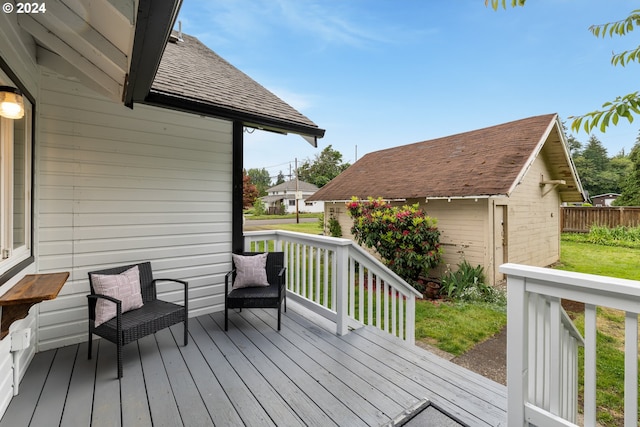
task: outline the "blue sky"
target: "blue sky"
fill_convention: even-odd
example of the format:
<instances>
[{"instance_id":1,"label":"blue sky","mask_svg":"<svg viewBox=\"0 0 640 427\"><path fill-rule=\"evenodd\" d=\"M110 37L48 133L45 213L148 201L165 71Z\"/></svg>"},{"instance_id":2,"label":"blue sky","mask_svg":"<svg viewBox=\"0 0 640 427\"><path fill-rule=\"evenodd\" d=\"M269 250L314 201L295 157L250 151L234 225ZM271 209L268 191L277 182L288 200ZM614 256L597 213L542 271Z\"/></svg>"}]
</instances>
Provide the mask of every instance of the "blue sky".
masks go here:
<instances>
[{"instance_id":1,"label":"blue sky","mask_svg":"<svg viewBox=\"0 0 640 427\"><path fill-rule=\"evenodd\" d=\"M637 90L638 63L616 68L610 62L612 53L638 47L638 30L625 37L596 38L588 31L589 25L621 20L640 4L626 0L528 0L526 7L495 11L479 0L184 0L179 16L184 32L199 38L207 46L327 130L316 150L297 135L282 136L260 131L245 135L245 168L267 168L274 177L281 169L286 175L295 160L311 159L329 144L342 153L345 161L353 162L368 152L468 131L540 114L557 113L569 124L569 117L597 109L605 102ZM630 125L625 119L604 133L594 132L612 156L633 146L640 127L640 118ZM581 131L573 135L584 144L590 136Z\"/></svg>"}]
</instances>

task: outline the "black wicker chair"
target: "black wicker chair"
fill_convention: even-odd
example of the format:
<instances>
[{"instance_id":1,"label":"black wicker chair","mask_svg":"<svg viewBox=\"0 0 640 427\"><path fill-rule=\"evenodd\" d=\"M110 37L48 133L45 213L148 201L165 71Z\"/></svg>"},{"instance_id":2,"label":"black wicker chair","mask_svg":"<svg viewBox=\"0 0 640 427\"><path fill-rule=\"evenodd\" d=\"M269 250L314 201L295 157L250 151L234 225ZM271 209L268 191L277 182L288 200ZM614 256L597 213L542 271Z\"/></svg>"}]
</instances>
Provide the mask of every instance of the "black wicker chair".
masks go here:
<instances>
[{"instance_id":1,"label":"black wicker chair","mask_svg":"<svg viewBox=\"0 0 640 427\"><path fill-rule=\"evenodd\" d=\"M225 330L228 330L228 309L257 308L278 308L277 329L281 330L281 316L282 306L284 302L284 311L286 311L286 297L284 256L284 252L268 252L266 265L267 279L270 285L266 287L248 287L237 289L231 289L231 285L235 279L236 272L235 268L225 275ZM250 256L260 254L255 252L246 252L241 255Z\"/></svg>"},{"instance_id":2,"label":"black wicker chair","mask_svg":"<svg viewBox=\"0 0 640 427\"><path fill-rule=\"evenodd\" d=\"M89 324L88 359L92 358L92 335L95 334L112 342L117 345L117 360L118 378L122 377L123 373L122 362L122 346L173 325L182 322L184 323L184 345L188 345L188 285L186 281L171 279L153 279L152 270L150 262L117 267L89 273L90 293L88 296ZM111 275L120 274L136 265L139 267L141 289L143 304L141 308L136 309L122 313L120 301L112 297L95 293L91 274ZM184 306L156 299L156 281L170 281L179 283L184 286ZM101 324L97 327L94 326L96 303L100 297L116 303L117 313L115 317Z\"/></svg>"}]
</instances>

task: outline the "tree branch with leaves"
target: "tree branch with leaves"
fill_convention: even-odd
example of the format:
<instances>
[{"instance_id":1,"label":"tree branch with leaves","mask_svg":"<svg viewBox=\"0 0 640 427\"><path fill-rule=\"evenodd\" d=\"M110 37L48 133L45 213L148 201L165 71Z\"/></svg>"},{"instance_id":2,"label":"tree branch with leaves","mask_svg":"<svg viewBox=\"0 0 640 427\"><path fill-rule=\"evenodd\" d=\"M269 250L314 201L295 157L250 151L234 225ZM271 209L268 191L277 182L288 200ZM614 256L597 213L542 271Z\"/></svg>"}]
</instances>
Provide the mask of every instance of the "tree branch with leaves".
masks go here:
<instances>
[{"instance_id":1,"label":"tree branch with leaves","mask_svg":"<svg viewBox=\"0 0 640 427\"><path fill-rule=\"evenodd\" d=\"M577 132L581 129L589 133L596 127L603 133L611 125L616 126L621 118L627 119L629 123L633 123L635 115L640 115L640 92L636 91L626 95L617 97L612 101L605 102L600 109L578 116L571 116L571 130ZM596 37L601 38L619 36L626 36L640 24L640 9L632 11L625 19L614 22L589 26L589 31ZM632 62L640 62L640 45L638 47L618 53L613 53L611 61L613 66L625 66ZM507 9L507 0L485 0L485 6L490 5L496 11L500 6ZM525 5L526 0L510 0L512 7Z\"/></svg>"}]
</instances>

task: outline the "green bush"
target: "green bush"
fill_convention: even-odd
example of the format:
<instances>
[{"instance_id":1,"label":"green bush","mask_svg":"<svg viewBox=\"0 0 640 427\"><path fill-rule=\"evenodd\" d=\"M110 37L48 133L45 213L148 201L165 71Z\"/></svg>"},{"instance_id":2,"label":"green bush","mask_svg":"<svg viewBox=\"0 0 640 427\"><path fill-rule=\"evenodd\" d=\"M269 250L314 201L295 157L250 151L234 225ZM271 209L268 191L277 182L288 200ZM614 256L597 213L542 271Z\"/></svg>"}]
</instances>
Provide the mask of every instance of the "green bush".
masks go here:
<instances>
[{"instance_id":1,"label":"green bush","mask_svg":"<svg viewBox=\"0 0 640 427\"><path fill-rule=\"evenodd\" d=\"M342 229L340 224L336 218L333 215L329 218L328 223L328 229L331 237L342 237Z\"/></svg>"},{"instance_id":2,"label":"green bush","mask_svg":"<svg viewBox=\"0 0 640 427\"><path fill-rule=\"evenodd\" d=\"M566 241L582 242L600 245L633 248L640 248L640 227L626 227L620 226L612 228L601 226L591 226L589 233L563 233L562 239Z\"/></svg>"},{"instance_id":3,"label":"green bush","mask_svg":"<svg viewBox=\"0 0 640 427\"><path fill-rule=\"evenodd\" d=\"M253 207L254 215L258 216L266 214L265 213L265 205L262 199L258 198L257 197L253 204Z\"/></svg>"},{"instance_id":4,"label":"green bush","mask_svg":"<svg viewBox=\"0 0 640 427\"><path fill-rule=\"evenodd\" d=\"M354 198L347 204L347 211L354 221L351 231L356 241L360 244L376 250L390 269L419 290L418 276L428 276L429 270L441 263L441 250L439 241L440 233L436 226L437 220L428 216L417 204L412 206L394 207L380 199L369 199L365 201Z\"/></svg>"},{"instance_id":5,"label":"green bush","mask_svg":"<svg viewBox=\"0 0 640 427\"><path fill-rule=\"evenodd\" d=\"M441 285L440 294L454 300L470 302L487 302L506 306L506 297L503 292L487 284L484 272L484 268L480 265L473 267L464 259L458 266L456 271L447 270L441 279Z\"/></svg>"}]
</instances>

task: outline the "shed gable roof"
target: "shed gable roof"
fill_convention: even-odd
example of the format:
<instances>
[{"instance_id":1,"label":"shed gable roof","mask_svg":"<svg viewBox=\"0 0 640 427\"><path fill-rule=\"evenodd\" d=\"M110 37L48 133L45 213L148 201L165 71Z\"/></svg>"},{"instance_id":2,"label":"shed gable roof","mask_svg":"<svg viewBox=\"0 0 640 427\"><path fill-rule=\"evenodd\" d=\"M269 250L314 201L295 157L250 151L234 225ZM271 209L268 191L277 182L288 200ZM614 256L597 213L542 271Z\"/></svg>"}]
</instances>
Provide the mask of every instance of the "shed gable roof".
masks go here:
<instances>
[{"instance_id":1,"label":"shed gable roof","mask_svg":"<svg viewBox=\"0 0 640 427\"><path fill-rule=\"evenodd\" d=\"M146 102L152 104L166 106L207 115L242 121L246 125L282 132L291 132L313 137L322 137L325 132L312 121L215 53L202 43L195 37L183 34L181 41L175 41L174 37L166 46L160 65Z\"/></svg>"},{"instance_id":2,"label":"shed gable roof","mask_svg":"<svg viewBox=\"0 0 640 427\"><path fill-rule=\"evenodd\" d=\"M393 199L452 197L478 197L510 194L520 176L533 161L544 145L553 128L558 126L556 114L546 114L459 134L378 151L367 154L313 195L309 200L349 200L353 195L362 198L371 196ZM558 164L564 163L566 168L556 167L560 179L567 179L573 195L566 199L582 199L582 191L570 159L563 155L567 151L563 145L553 149L559 159ZM553 144L564 144L563 140L556 131Z\"/></svg>"}]
</instances>

